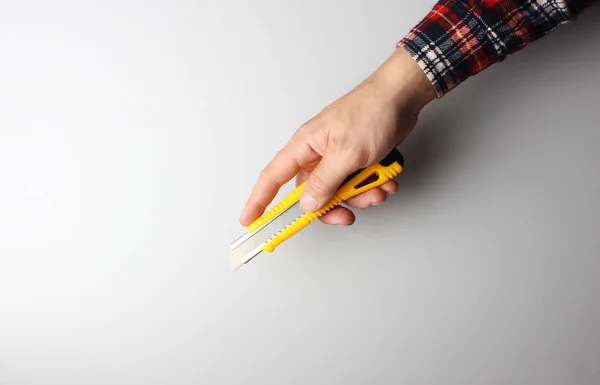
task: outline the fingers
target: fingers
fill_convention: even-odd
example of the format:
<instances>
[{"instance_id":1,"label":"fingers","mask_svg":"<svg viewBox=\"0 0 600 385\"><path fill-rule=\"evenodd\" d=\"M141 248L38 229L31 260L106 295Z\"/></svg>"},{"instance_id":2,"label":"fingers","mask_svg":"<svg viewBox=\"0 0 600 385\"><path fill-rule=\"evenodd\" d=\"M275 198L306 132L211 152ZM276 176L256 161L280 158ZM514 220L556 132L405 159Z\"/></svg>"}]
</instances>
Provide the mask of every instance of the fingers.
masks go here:
<instances>
[{"instance_id":1,"label":"fingers","mask_svg":"<svg viewBox=\"0 0 600 385\"><path fill-rule=\"evenodd\" d=\"M388 195L381 187L377 187L367 191L352 198L346 201L345 203L350 206L355 208L362 209L368 208L372 206L378 205L382 203L386 200Z\"/></svg>"},{"instance_id":2,"label":"fingers","mask_svg":"<svg viewBox=\"0 0 600 385\"><path fill-rule=\"evenodd\" d=\"M397 182L394 180L389 180L389 181L383 184L380 188L384 190L385 191L387 195L389 195L397 193L399 188Z\"/></svg>"},{"instance_id":3,"label":"fingers","mask_svg":"<svg viewBox=\"0 0 600 385\"><path fill-rule=\"evenodd\" d=\"M352 161L346 156L341 156L337 154L326 153L319 164L309 175L300 200L300 203L304 210L310 212L314 212L319 210L332 199L339 186L347 176L359 168L359 165Z\"/></svg>"},{"instance_id":4,"label":"fingers","mask_svg":"<svg viewBox=\"0 0 600 385\"><path fill-rule=\"evenodd\" d=\"M338 206L319 218L321 222L330 225L350 226L355 223L356 218L353 212L347 208Z\"/></svg>"},{"instance_id":5,"label":"fingers","mask_svg":"<svg viewBox=\"0 0 600 385\"><path fill-rule=\"evenodd\" d=\"M381 186L370 190L348 200L345 203L354 208L363 209L378 205L386 201L388 196L397 192L398 190L398 185L394 180L390 180ZM356 220L355 214L350 209L340 206L338 206L326 214L319 218L324 224L333 225L349 226L354 224Z\"/></svg>"},{"instance_id":6,"label":"fingers","mask_svg":"<svg viewBox=\"0 0 600 385\"><path fill-rule=\"evenodd\" d=\"M315 161L318 156L308 145L297 141L290 141L283 149L279 151L273 159L265 168L261 174L244 208L240 217L240 222L243 226L247 226L264 213L265 210L275 197L282 186L291 180L301 169L305 165Z\"/></svg>"}]
</instances>

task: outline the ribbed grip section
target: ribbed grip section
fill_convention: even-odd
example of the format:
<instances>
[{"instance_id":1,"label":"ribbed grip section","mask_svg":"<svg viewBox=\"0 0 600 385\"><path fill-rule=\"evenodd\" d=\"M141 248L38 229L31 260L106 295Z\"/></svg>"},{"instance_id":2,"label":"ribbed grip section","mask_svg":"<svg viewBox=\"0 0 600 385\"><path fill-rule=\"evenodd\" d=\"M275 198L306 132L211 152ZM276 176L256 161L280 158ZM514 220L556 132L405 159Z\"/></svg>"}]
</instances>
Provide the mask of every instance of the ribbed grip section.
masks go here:
<instances>
[{"instance_id":1,"label":"ribbed grip section","mask_svg":"<svg viewBox=\"0 0 600 385\"><path fill-rule=\"evenodd\" d=\"M380 186L398 175L402 171L402 167L399 163L395 162L387 166L379 164L374 165L364 170L341 187L335 195L322 209L317 212L305 214L286 227L261 248L267 252L273 252L275 248L318 218L324 215L342 202L373 188ZM371 183L361 185L361 183L374 174L378 174L378 178ZM291 204L295 203L300 197L302 184L298 189L297 196L290 201ZM282 212L284 209L279 208L275 215ZM283 204L285 208L290 207L286 204Z\"/></svg>"},{"instance_id":2,"label":"ribbed grip section","mask_svg":"<svg viewBox=\"0 0 600 385\"><path fill-rule=\"evenodd\" d=\"M402 171L402 167L399 164L395 163L390 166L382 171L385 177L389 180L393 179L394 178Z\"/></svg>"},{"instance_id":3,"label":"ribbed grip section","mask_svg":"<svg viewBox=\"0 0 600 385\"><path fill-rule=\"evenodd\" d=\"M265 213L259 218L249 225L248 230L249 233L253 233L271 220L283 212L286 208L282 201L275 206Z\"/></svg>"},{"instance_id":4,"label":"ribbed grip section","mask_svg":"<svg viewBox=\"0 0 600 385\"><path fill-rule=\"evenodd\" d=\"M298 201L300 198L304 184L304 183L295 189L289 194L279 203L261 216L248 226L248 233L253 233L272 220L278 216Z\"/></svg>"}]
</instances>

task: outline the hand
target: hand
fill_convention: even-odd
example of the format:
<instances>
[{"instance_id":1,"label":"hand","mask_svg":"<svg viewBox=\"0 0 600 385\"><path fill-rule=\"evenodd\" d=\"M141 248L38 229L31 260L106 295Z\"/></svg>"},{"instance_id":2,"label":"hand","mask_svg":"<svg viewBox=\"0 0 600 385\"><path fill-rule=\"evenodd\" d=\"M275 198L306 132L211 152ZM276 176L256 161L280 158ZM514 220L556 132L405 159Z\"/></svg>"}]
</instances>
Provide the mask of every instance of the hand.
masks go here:
<instances>
[{"instance_id":1,"label":"hand","mask_svg":"<svg viewBox=\"0 0 600 385\"><path fill-rule=\"evenodd\" d=\"M399 48L390 58L369 77L348 93L325 108L316 116L302 125L262 172L242 212L240 223L245 227L259 217L271 203L281 187L295 177L297 186L307 180L300 202L305 211L314 212L319 210L332 199L339 186L349 174L361 168L367 167L379 161L403 141L416 125L421 109L436 97L435 91L419 66L403 49ZM377 188L369 190L345 202L349 207L366 208L381 203L398 190L398 184L392 180ZM349 208L338 206L320 218L322 222L329 224L352 225L356 218Z\"/></svg>"}]
</instances>

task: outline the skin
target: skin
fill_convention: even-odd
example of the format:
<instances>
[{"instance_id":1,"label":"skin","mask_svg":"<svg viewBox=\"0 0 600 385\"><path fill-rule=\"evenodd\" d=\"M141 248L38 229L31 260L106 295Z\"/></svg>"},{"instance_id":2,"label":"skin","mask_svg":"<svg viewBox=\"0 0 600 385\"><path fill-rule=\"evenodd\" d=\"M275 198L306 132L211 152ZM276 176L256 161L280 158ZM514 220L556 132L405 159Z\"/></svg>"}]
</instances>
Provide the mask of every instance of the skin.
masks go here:
<instances>
[{"instance_id":1,"label":"skin","mask_svg":"<svg viewBox=\"0 0 600 385\"><path fill-rule=\"evenodd\" d=\"M377 70L348 93L324 108L321 112L297 129L287 144L282 148L262 171L241 214L240 223L245 227L259 217L272 202L281 187L295 178L297 185L307 180L300 203L304 210L311 212L320 210L334 195L337 188L348 175L360 168L367 167L379 161L393 149L402 143L415 127L421 110L437 97L434 89L419 66L403 49L397 49ZM345 202L348 207L338 206L319 219L325 224L351 226L356 220L351 208L362 209L383 203L389 195L398 192L397 182L392 180L377 188L372 189Z\"/></svg>"}]
</instances>

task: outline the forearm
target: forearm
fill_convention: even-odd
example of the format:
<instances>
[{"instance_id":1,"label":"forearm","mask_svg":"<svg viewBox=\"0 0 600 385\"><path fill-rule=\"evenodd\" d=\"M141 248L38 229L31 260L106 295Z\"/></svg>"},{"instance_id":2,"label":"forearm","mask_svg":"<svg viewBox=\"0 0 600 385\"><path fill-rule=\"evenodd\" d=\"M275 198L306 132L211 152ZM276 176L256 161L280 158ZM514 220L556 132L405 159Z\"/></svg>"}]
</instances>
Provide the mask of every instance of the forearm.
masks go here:
<instances>
[{"instance_id":1,"label":"forearm","mask_svg":"<svg viewBox=\"0 0 600 385\"><path fill-rule=\"evenodd\" d=\"M415 59L434 87L437 97L441 97L469 78L546 35L560 25L572 20L598 0L539 0L535 1L499 0L475 1L440 0L423 20L412 29L397 45L405 49Z\"/></svg>"}]
</instances>

